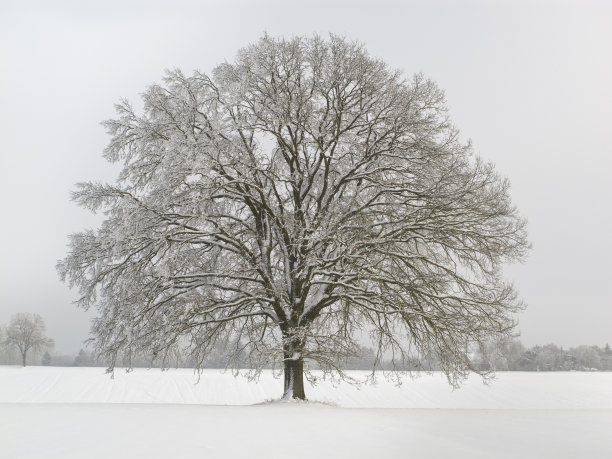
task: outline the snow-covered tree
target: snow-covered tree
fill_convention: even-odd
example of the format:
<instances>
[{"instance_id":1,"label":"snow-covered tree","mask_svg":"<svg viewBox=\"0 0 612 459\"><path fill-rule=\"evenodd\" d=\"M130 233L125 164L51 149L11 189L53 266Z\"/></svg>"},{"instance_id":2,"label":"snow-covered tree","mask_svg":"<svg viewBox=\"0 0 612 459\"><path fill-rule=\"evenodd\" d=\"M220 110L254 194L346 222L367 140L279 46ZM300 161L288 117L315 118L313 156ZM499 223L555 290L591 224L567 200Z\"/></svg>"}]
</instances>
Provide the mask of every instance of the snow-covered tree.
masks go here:
<instances>
[{"instance_id":1,"label":"snow-covered tree","mask_svg":"<svg viewBox=\"0 0 612 459\"><path fill-rule=\"evenodd\" d=\"M589 346L583 345L572 349L572 354L576 357L577 361L578 369L583 370L592 371L601 368L601 360L597 350L597 346Z\"/></svg>"},{"instance_id":2,"label":"snow-covered tree","mask_svg":"<svg viewBox=\"0 0 612 459\"><path fill-rule=\"evenodd\" d=\"M26 367L27 353L41 351L46 348L53 347L55 341L45 336L45 325L41 315L30 313L18 313L13 316L6 330L6 337L4 341L7 347L16 349L20 352L22 360L22 365Z\"/></svg>"},{"instance_id":3,"label":"snow-covered tree","mask_svg":"<svg viewBox=\"0 0 612 459\"><path fill-rule=\"evenodd\" d=\"M103 154L108 161L124 163L116 184L81 183L72 198L91 211L103 210L107 216L100 228L72 235L68 256L57 265L62 278L80 289L79 305L99 312L92 329L95 347L114 367L117 356L151 350L161 361L179 346L199 363L219 341L232 342L234 355L248 355L252 368L282 364L284 372L284 397L304 398L303 374L311 360L327 371L342 371L338 363L359 349L359 331L370 334L378 356L408 362L416 353L436 357L453 385L470 370L469 347L492 337L509 336L515 324L511 315L522 307L512 287L502 280L501 264L523 259L527 248L525 225L508 197L509 183L495 172L493 166L473 156L448 118L442 90L419 74L408 79L367 54L363 46L338 37L279 39L264 36L259 42L240 51L234 63L222 63L210 75L196 72L189 77L177 70L168 72L162 84L149 87L143 95L144 109L138 113L126 100L117 105L118 117L104 123L112 139Z\"/></svg>"},{"instance_id":4,"label":"snow-covered tree","mask_svg":"<svg viewBox=\"0 0 612 459\"><path fill-rule=\"evenodd\" d=\"M51 365L52 359L52 358L49 352L47 351L46 351L43 356L41 362L43 366L47 366Z\"/></svg>"},{"instance_id":5,"label":"snow-covered tree","mask_svg":"<svg viewBox=\"0 0 612 459\"><path fill-rule=\"evenodd\" d=\"M74 360L74 366L84 367L95 366L95 361L94 357L91 352L86 351L81 348L78 354Z\"/></svg>"}]
</instances>

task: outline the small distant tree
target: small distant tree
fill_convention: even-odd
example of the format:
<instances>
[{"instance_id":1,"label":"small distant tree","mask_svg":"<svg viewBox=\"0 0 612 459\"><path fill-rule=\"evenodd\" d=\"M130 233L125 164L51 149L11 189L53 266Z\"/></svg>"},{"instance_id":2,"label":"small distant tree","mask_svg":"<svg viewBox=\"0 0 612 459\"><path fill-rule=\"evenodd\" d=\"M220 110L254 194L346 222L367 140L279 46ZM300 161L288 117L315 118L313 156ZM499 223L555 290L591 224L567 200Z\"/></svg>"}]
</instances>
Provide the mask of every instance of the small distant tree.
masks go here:
<instances>
[{"instance_id":1,"label":"small distant tree","mask_svg":"<svg viewBox=\"0 0 612 459\"><path fill-rule=\"evenodd\" d=\"M518 339L514 339L504 343L502 348L502 352L505 363L504 367L499 367L496 369L517 370L518 368L520 360L525 351L525 347Z\"/></svg>"},{"instance_id":2,"label":"small distant tree","mask_svg":"<svg viewBox=\"0 0 612 459\"><path fill-rule=\"evenodd\" d=\"M537 354L534 348L530 348L521 355L517 364L517 369L524 371L537 371L538 369L536 360Z\"/></svg>"},{"instance_id":3,"label":"small distant tree","mask_svg":"<svg viewBox=\"0 0 612 459\"><path fill-rule=\"evenodd\" d=\"M11 319L6 331L5 344L10 348L15 348L19 350L22 360L22 364L25 368L28 353L31 352L41 351L46 348L54 346L54 341L45 336L45 323L40 315L31 313L17 313Z\"/></svg>"},{"instance_id":4,"label":"small distant tree","mask_svg":"<svg viewBox=\"0 0 612 459\"><path fill-rule=\"evenodd\" d=\"M361 346L358 350L355 355L348 358L344 364L345 367L349 369L363 370L367 370L372 368L376 360L376 353L372 348L368 347Z\"/></svg>"},{"instance_id":5,"label":"small distant tree","mask_svg":"<svg viewBox=\"0 0 612 459\"><path fill-rule=\"evenodd\" d=\"M605 347L601 350L600 355L601 365L601 369L607 371L612 370L612 349L608 343L606 343Z\"/></svg>"},{"instance_id":6,"label":"small distant tree","mask_svg":"<svg viewBox=\"0 0 612 459\"><path fill-rule=\"evenodd\" d=\"M95 357L92 352L85 350L81 348L78 354L74 360L74 366L87 367L95 366L96 361Z\"/></svg>"},{"instance_id":7,"label":"small distant tree","mask_svg":"<svg viewBox=\"0 0 612 459\"><path fill-rule=\"evenodd\" d=\"M52 358L49 352L47 351L46 351L43 356L41 362L43 366L48 366L51 364Z\"/></svg>"},{"instance_id":8,"label":"small distant tree","mask_svg":"<svg viewBox=\"0 0 612 459\"><path fill-rule=\"evenodd\" d=\"M536 346L537 354L536 363L538 371L552 371L560 369L561 363L561 359L563 354L563 350L553 343L550 343L543 346Z\"/></svg>"},{"instance_id":9,"label":"small distant tree","mask_svg":"<svg viewBox=\"0 0 612 459\"><path fill-rule=\"evenodd\" d=\"M0 364L3 363L7 363L7 349L5 341L6 337L5 331L5 327L2 325L0 325Z\"/></svg>"},{"instance_id":10,"label":"small distant tree","mask_svg":"<svg viewBox=\"0 0 612 459\"><path fill-rule=\"evenodd\" d=\"M573 354L576 356L577 362L580 370L585 370L589 371L596 370L600 368L601 364L600 358L595 346L589 346L583 345L572 349Z\"/></svg>"},{"instance_id":11,"label":"small distant tree","mask_svg":"<svg viewBox=\"0 0 612 459\"><path fill-rule=\"evenodd\" d=\"M473 363L480 368L486 368L498 371L514 370L518 368L518 363L525 351L525 349L521 342L514 338L506 338L497 342L493 341L486 343L475 351L473 358Z\"/></svg>"}]
</instances>

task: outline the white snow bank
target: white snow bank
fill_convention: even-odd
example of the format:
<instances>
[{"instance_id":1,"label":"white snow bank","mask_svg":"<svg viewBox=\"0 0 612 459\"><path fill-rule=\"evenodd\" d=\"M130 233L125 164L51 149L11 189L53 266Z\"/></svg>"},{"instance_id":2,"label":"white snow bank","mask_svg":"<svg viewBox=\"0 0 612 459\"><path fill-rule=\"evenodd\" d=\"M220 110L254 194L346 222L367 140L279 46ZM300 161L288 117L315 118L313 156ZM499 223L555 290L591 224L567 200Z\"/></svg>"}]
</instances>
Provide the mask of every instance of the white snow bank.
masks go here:
<instances>
[{"instance_id":1,"label":"white snow bank","mask_svg":"<svg viewBox=\"0 0 612 459\"><path fill-rule=\"evenodd\" d=\"M260 403L281 396L282 381L265 372L257 383L214 370L205 371L199 383L191 370L136 370L128 375L118 370L113 380L101 368L0 367L0 457L24 459L119 458L322 458L451 458L455 459L500 458L612 458L612 373L500 373L497 380L487 387L476 377L470 378L461 389L453 391L439 373L407 381L399 388L381 378L377 386L363 386L360 390L343 382L336 387L328 381L306 389L311 399L352 408L348 409L313 403ZM364 372L352 372L352 376L363 377Z\"/></svg>"},{"instance_id":2,"label":"white snow bank","mask_svg":"<svg viewBox=\"0 0 612 459\"><path fill-rule=\"evenodd\" d=\"M37 458L79 459L108 458L293 458L373 459L412 458L494 459L517 458L570 458L609 459L612 445L609 434L612 428L612 413L607 410L471 410L347 409L297 404L279 404L252 406L230 406L123 404L0 404L0 456L4 458L30 459Z\"/></svg>"},{"instance_id":3,"label":"white snow bank","mask_svg":"<svg viewBox=\"0 0 612 459\"><path fill-rule=\"evenodd\" d=\"M277 379L269 372L264 372L258 381L249 381L243 377L234 378L231 373L205 369L198 384L197 377L192 370L182 369L168 371L137 369L128 374L118 369L113 379L100 368L32 367L0 366L0 403L155 403L229 405L248 405L279 398L282 394L282 379ZM471 376L458 391L452 389L441 374L423 375L414 379L406 379L400 388L380 377L376 386L366 385L355 387L347 383L334 384L329 381L321 381L315 386L306 383L306 394L309 399L344 407L377 408L528 409L612 409L612 373L549 372L544 373L500 372L491 384L485 386L479 377ZM367 372L348 372L355 378L364 378Z\"/></svg>"}]
</instances>

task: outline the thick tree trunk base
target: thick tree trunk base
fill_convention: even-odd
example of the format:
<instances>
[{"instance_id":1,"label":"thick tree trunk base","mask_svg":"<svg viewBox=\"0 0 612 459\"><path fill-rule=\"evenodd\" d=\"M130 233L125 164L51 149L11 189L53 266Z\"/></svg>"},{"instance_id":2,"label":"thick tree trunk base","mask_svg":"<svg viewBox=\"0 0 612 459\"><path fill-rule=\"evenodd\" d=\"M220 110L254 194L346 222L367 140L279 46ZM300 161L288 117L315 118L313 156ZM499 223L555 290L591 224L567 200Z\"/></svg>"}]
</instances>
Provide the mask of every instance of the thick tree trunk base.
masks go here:
<instances>
[{"instance_id":1,"label":"thick tree trunk base","mask_svg":"<svg viewBox=\"0 0 612 459\"><path fill-rule=\"evenodd\" d=\"M306 400L304 388L303 367L303 359L297 359L295 360L285 360L284 367L284 391L282 399L287 400L295 399L302 400Z\"/></svg>"}]
</instances>

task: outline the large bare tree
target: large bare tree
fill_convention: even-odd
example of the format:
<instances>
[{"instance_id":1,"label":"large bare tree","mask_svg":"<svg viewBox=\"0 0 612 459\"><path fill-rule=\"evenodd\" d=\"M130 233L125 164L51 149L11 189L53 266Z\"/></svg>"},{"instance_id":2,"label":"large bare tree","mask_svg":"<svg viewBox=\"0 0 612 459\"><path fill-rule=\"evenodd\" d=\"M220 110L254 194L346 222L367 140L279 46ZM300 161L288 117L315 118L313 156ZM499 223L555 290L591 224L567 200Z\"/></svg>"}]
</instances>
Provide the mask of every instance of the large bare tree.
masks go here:
<instances>
[{"instance_id":1,"label":"large bare tree","mask_svg":"<svg viewBox=\"0 0 612 459\"><path fill-rule=\"evenodd\" d=\"M40 351L54 346L54 340L49 338L45 334L45 325L44 321L40 315L31 313L18 313L13 315L5 333L4 343L7 347L16 349L20 352L22 360L22 364L25 368L28 353Z\"/></svg>"},{"instance_id":2,"label":"large bare tree","mask_svg":"<svg viewBox=\"0 0 612 459\"><path fill-rule=\"evenodd\" d=\"M97 350L115 366L117 356L149 351L162 361L180 347L200 363L218 342L231 342L234 354L248 355L254 368L283 363L285 398L305 398L303 376L310 362L325 370L342 372L342 360L358 348L362 336L371 336L380 356L398 361L418 355L435 356L453 384L470 370L469 347L513 333L513 315L521 306L511 285L502 281L501 264L523 259L527 248L525 224L510 201L507 181L495 173L493 166L475 158L447 117L443 91L420 74L408 79L367 54L363 46L338 37L279 39L267 37L240 51L234 63L221 64L209 75L197 72L188 77L179 71L168 72L162 85L152 85L143 95L144 109L138 113L126 100L117 105L118 117L104 123L112 138L103 155L111 162L124 162L117 184L80 183L72 198L92 211L103 209L107 216L100 228L71 235L69 255L57 265L62 278L80 289L79 306L99 309L92 331Z\"/></svg>"}]
</instances>

